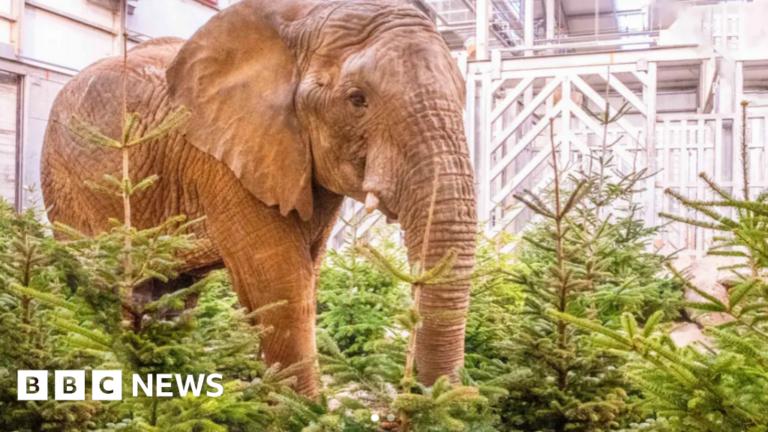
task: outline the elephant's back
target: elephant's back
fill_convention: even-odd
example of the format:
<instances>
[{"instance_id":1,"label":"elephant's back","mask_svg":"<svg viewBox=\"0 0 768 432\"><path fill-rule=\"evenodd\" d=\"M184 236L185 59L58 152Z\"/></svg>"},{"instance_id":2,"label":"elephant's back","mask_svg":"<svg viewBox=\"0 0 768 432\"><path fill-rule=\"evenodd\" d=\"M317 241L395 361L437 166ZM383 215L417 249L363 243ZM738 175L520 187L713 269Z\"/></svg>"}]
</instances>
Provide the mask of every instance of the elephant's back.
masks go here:
<instances>
[{"instance_id":1,"label":"elephant's back","mask_svg":"<svg viewBox=\"0 0 768 432\"><path fill-rule=\"evenodd\" d=\"M122 57L111 57L101 60L87 67L66 84L57 96L52 109L50 128L69 128L71 117L76 116L87 123L98 127L103 134L114 139L119 137L122 126L121 118L123 109L123 78L124 62ZM154 111L162 108L162 104L167 98L167 87L165 71L184 41L177 38L161 38L143 43L130 50L127 58L126 105L128 113L139 112L143 122L151 122L155 115Z\"/></svg>"},{"instance_id":2,"label":"elephant's back","mask_svg":"<svg viewBox=\"0 0 768 432\"><path fill-rule=\"evenodd\" d=\"M75 118L113 140L121 141L124 87L127 112L139 114L140 124L137 134L141 134L160 124L172 109L169 103L165 70L184 42L176 38L162 38L141 44L129 51L125 87L123 83L124 68L122 56L104 59L89 66L66 84L54 102L43 146L41 171L43 195L51 220L67 223L89 233L104 228L107 217L117 217L122 214L122 202L116 197L109 197L92 191L85 186L85 182L98 181L106 174L119 175L122 166L121 152L114 148L94 146L73 132L72 122ZM178 134L171 134L161 139L131 148L131 177L135 181L160 172L168 162L166 155L169 145L180 140Z\"/></svg>"}]
</instances>

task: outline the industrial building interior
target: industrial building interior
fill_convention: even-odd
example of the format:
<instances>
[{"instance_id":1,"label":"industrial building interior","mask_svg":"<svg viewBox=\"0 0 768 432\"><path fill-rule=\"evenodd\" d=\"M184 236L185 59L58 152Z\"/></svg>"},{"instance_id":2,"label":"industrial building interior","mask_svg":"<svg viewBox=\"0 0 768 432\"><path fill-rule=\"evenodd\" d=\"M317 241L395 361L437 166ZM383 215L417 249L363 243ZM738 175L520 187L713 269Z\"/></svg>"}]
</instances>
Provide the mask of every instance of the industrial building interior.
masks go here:
<instances>
[{"instance_id":1,"label":"industrial building interior","mask_svg":"<svg viewBox=\"0 0 768 432\"><path fill-rule=\"evenodd\" d=\"M768 41L762 20L768 13L768 1L594 0L406 0L432 19L452 51L467 84L466 133L475 168L479 216L489 237L502 230L517 233L533 218L511 195L526 189L538 191L551 183L550 141L554 140L561 165L576 170L608 142L619 172L631 166L657 172L637 199L649 210L643 215L647 224L659 224L658 211L680 212L662 193L668 187L700 198L706 192L696 177L702 170L735 191L739 189L739 164L733 148L739 139L742 120L741 101L749 101L747 116L752 164L752 188L768 187L764 168L767 139L768 52L763 48ZM100 58L121 53L123 32L130 36L130 46L158 36L188 37L208 19L237 0L0 0L0 195L22 208L34 196L25 188L39 184L40 150L51 104L60 88L81 69ZM657 245L701 253L709 242L706 234L696 228L668 225ZM384 221L375 214L363 220L364 206L348 201L341 212L346 221L359 220L362 231ZM593 116L608 107L610 112L629 111L605 129ZM348 226L341 222L331 235L330 246L341 247Z\"/></svg>"},{"instance_id":2,"label":"industrial building interior","mask_svg":"<svg viewBox=\"0 0 768 432\"><path fill-rule=\"evenodd\" d=\"M741 132L741 101L750 101L747 110L751 158L751 187L757 190L767 186L763 166L765 158L768 55L760 47L766 40L759 17L767 12L766 2L597 0L593 1L558 0L486 1L452 0L421 0L418 5L433 18L468 79L466 129L475 164L480 219L485 222L485 233L491 237L502 230L519 234L533 218L532 213L514 200L513 195L524 190L541 191L551 183L550 140L555 138L560 165L578 171L608 143L619 172L638 167L656 173L636 199L648 210L642 213L647 225L662 224L657 212L678 213L682 211L663 192L667 187L691 197L706 198L706 191L697 174L705 172L735 192L739 187L739 160L733 151ZM700 256L712 239L708 233L693 227L668 224L654 244L662 250L685 250ZM604 129L593 116L608 107L612 115L625 106L626 114ZM350 203L345 209L346 218L353 218L360 207ZM338 227L335 246L342 244L344 227ZM550 122L556 132L550 137Z\"/></svg>"}]
</instances>

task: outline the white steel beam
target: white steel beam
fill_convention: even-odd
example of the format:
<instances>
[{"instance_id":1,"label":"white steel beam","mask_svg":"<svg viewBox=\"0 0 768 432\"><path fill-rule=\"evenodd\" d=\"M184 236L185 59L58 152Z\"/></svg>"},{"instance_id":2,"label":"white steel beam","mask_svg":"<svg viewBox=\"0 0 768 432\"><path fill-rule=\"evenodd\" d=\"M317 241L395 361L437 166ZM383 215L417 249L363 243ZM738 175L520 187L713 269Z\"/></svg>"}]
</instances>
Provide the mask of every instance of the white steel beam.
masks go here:
<instances>
[{"instance_id":1,"label":"white steel beam","mask_svg":"<svg viewBox=\"0 0 768 432\"><path fill-rule=\"evenodd\" d=\"M622 40L588 41L586 42L574 42L566 40L556 43L532 46L504 48L500 51L507 52L516 52L525 51L526 55L530 56L529 51L542 51L556 49L568 49L609 47L624 46L654 44L657 42L656 38L650 37L646 37L642 39Z\"/></svg>"},{"instance_id":2,"label":"white steel beam","mask_svg":"<svg viewBox=\"0 0 768 432\"><path fill-rule=\"evenodd\" d=\"M599 108L604 109L606 105L606 101L590 86L578 76L575 75L570 77L572 81L582 92L586 96L596 104ZM631 140L636 140L637 129L630 124L625 118L618 118L616 124L620 127L629 135ZM609 112L609 116L615 116L616 110L608 103ZM582 111L579 106L579 111Z\"/></svg>"},{"instance_id":3,"label":"white steel beam","mask_svg":"<svg viewBox=\"0 0 768 432\"><path fill-rule=\"evenodd\" d=\"M562 74L581 75L590 75L605 72L607 65L600 66L586 66L570 68L556 68L533 70L505 71L500 74L503 79L519 79L527 77L549 77ZM629 72L634 69L634 65L626 64L620 64L616 65L611 65L611 70L615 72Z\"/></svg>"},{"instance_id":4,"label":"white steel beam","mask_svg":"<svg viewBox=\"0 0 768 432\"><path fill-rule=\"evenodd\" d=\"M519 98L526 89L532 85L534 78L532 77L526 77L509 93L501 103L497 105L490 117L490 121L496 121L500 115L502 115L509 107L513 103Z\"/></svg>"},{"instance_id":5,"label":"white steel beam","mask_svg":"<svg viewBox=\"0 0 768 432\"><path fill-rule=\"evenodd\" d=\"M561 131L560 135L562 138L561 149L561 166L566 166L570 163L571 150L570 146L571 126L571 106L573 105L571 95L571 85L569 77L565 77L563 81L561 93L561 103L564 101L563 105Z\"/></svg>"},{"instance_id":6,"label":"white steel beam","mask_svg":"<svg viewBox=\"0 0 768 432\"><path fill-rule=\"evenodd\" d=\"M549 119L558 116L565 105L561 100L551 111L547 112L547 117L541 120L512 148L510 152L503 157L491 170L490 177L491 180L500 174L506 167L510 163L536 138L540 135L549 124Z\"/></svg>"},{"instance_id":7,"label":"white steel beam","mask_svg":"<svg viewBox=\"0 0 768 432\"><path fill-rule=\"evenodd\" d=\"M545 159L551 155L552 151L551 145L547 145L541 150L537 154L531 161L529 161L523 169L515 175L511 182L504 186L493 198L493 202L500 202L524 181ZM563 138L559 135L555 137L555 150L559 147Z\"/></svg>"},{"instance_id":8,"label":"white steel beam","mask_svg":"<svg viewBox=\"0 0 768 432\"><path fill-rule=\"evenodd\" d=\"M647 115L646 107L644 103L630 90L619 80L612 74L602 73L598 75L612 87L625 99L630 103L645 116Z\"/></svg>"},{"instance_id":9,"label":"white steel beam","mask_svg":"<svg viewBox=\"0 0 768 432\"><path fill-rule=\"evenodd\" d=\"M592 132L596 134L601 141L607 140L603 128L592 118L585 113L581 108L576 106L572 101L567 101L571 106L572 113L588 127ZM625 151L618 146L614 146L612 150L623 160L630 165L633 163L633 158Z\"/></svg>"},{"instance_id":10,"label":"white steel beam","mask_svg":"<svg viewBox=\"0 0 768 432\"><path fill-rule=\"evenodd\" d=\"M477 123L476 119L477 97L477 82L474 78L466 80L466 106L464 111L467 142L471 161L474 164L476 160L476 156L475 152Z\"/></svg>"},{"instance_id":11,"label":"white steel beam","mask_svg":"<svg viewBox=\"0 0 768 432\"><path fill-rule=\"evenodd\" d=\"M589 148L587 144L581 141L575 134L571 133L569 133L569 139L571 144L578 148L580 152L586 155L591 155L592 153L591 149Z\"/></svg>"},{"instance_id":12,"label":"white steel beam","mask_svg":"<svg viewBox=\"0 0 768 432\"><path fill-rule=\"evenodd\" d=\"M647 73L643 72L640 72L635 70L636 71L632 71L632 73L646 88L648 85L648 77Z\"/></svg>"},{"instance_id":13,"label":"white steel beam","mask_svg":"<svg viewBox=\"0 0 768 432\"><path fill-rule=\"evenodd\" d=\"M656 62L648 62L648 78L644 93L645 97L647 113L646 118L646 163L647 173L651 174L655 173L657 169L656 154L656 125L657 121L656 114L657 84L657 72L658 66ZM656 209L655 201L656 197L655 184L656 178L652 177L647 180L645 206L645 223L648 227L656 225Z\"/></svg>"},{"instance_id":14,"label":"white steel beam","mask_svg":"<svg viewBox=\"0 0 768 432\"><path fill-rule=\"evenodd\" d=\"M546 39L550 40L554 39L555 35L555 27L556 23L555 18L555 0L545 0L546 18Z\"/></svg>"},{"instance_id":15,"label":"white steel beam","mask_svg":"<svg viewBox=\"0 0 768 432\"><path fill-rule=\"evenodd\" d=\"M18 56L21 52L22 43L21 42L23 35L23 24L25 12L25 0L12 0L11 5L11 19L9 19L11 27L11 43L14 45L15 53Z\"/></svg>"},{"instance_id":16,"label":"white steel beam","mask_svg":"<svg viewBox=\"0 0 768 432\"><path fill-rule=\"evenodd\" d=\"M742 192L744 187L743 174L743 167L740 158L738 154L741 143L742 133L747 133L747 131L742 132L743 124L742 108L741 103L743 100L743 62L740 61L735 64L733 79L734 83L733 96L733 102L734 126L732 127L734 152L733 153L733 195L737 197L744 197Z\"/></svg>"},{"instance_id":17,"label":"white steel beam","mask_svg":"<svg viewBox=\"0 0 768 432\"><path fill-rule=\"evenodd\" d=\"M488 92L491 85L490 74L485 74L482 79L482 85L481 89L482 95L480 102L479 117L478 123L481 129L478 149L476 153L477 170L476 171L477 180L479 185L479 194L477 202L478 215L479 221L487 221L489 217L490 189L491 180L488 175L491 163L491 156L494 150L487 147L492 138L492 133L491 122L488 118L491 112L492 100L492 93Z\"/></svg>"},{"instance_id":18,"label":"white steel beam","mask_svg":"<svg viewBox=\"0 0 768 432\"><path fill-rule=\"evenodd\" d=\"M630 50L587 54L527 57L519 57L512 59L506 59L502 61L502 71L506 72L517 71L526 71L530 70L539 71L546 69L570 69L580 67L611 65L614 71L616 65L627 64L636 65L638 60L647 60L648 62L696 60L710 59L714 53L711 47L700 45L691 44L665 47L660 47L642 50ZM477 73L490 72L491 66L489 62L475 62L470 65L471 70Z\"/></svg>"},{"instance_id":19,"label":"white steel beam","mask_svg":"<svg viewBox=\"0 0 768 432\"><path fill-rule=\"evenodd\" d=\"M523 205L518 205L505 216L490 232L490 233L494 235L502 230L507 225L516 219L519 215L526 207ZM537 194L551 185L554 179L554 172L549 172L543 176L543 178L530 190L532 194ZM560 178L567 178L572 172L581 167L581 164L577 163L566 167L564 171L560 172Z\"/></svg>"},{"instance_id":20,"label":"white steel beam","mask_svg":"<svg viewBox=\"0 0 768 432\"><path fill-rule=\"evenodd\" d=\"M494 139L488 151L493 152L515 131L522 125L524 121L528 119L538 107L540 105L545 102L546 98L551 95L554 91L563 81L563 76L557 76L544 87L538 94L513 121L509 126L502 131L500 135Z\"/></svg>"}]
</instances>

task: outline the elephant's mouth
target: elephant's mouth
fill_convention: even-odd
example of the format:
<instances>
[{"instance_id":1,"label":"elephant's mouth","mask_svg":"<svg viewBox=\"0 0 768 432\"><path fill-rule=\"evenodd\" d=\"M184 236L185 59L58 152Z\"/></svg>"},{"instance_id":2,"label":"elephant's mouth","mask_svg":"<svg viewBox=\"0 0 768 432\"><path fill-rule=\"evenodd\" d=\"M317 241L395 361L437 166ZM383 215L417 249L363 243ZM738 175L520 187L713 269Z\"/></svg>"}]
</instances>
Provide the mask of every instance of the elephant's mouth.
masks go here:
<instances>
[{"instance_id":1,"label":"elephant's mouth","mask_svg":"<svg viewBox=\"0 0 768 432\"><path fill-rule=\"evenodd\" d=\"M398 217L398 215L390 210L382 203L377 208L380 212L386 216L387 223L397 223L399 222Z\"/></svg>"}]
</instances>

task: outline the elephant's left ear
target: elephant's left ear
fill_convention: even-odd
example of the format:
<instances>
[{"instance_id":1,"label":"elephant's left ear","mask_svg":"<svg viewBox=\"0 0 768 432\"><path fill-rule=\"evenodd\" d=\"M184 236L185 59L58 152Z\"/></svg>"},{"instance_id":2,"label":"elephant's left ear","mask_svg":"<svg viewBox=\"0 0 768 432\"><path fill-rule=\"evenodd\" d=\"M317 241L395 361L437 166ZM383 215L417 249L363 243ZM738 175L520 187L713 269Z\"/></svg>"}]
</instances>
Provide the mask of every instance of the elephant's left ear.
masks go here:
<instances>
[{"instance_id":1,"label":"elephant's left ear","mask_svg":"<svg viewBox=\"0 0 768 432\"><path fill-rule=\"evenodd\" d=\"M302 219L308 220L313 213L311 153L307 136L297 118L294 102L298 79L293 53L280 36L279 26L300 16L306 8L306 2L288 0L246 0L221 12L193 35L183 46L166 73L172 105L185 105L193 114L183 131L191 144L227 165L248 190L267 205L278 205L283 216L295 208Z\"/></svg>"}]
</instances>

